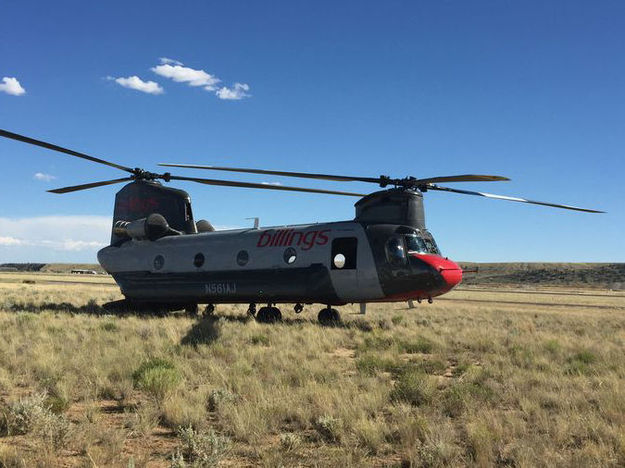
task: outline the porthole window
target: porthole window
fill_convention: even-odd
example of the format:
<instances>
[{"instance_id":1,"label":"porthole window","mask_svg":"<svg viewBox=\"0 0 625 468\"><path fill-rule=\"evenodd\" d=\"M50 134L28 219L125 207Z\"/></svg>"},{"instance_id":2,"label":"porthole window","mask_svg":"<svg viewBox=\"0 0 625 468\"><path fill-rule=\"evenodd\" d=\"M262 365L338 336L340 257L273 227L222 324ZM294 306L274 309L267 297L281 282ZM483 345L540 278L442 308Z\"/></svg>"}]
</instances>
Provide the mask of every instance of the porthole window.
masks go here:
<instances>
[{"instance_id":1,"label":"porthole window","mask_svg":"<svg viewBox=\"0 0 625 468\"><path fill-rule=\"evenodd\" d=\"M333 262L333 266L338 269L342 269L345 266L346 260L345 256L341 253L334 255Z\"/></svg>"},{"instance_id":2,"label":"porthole window","mask_svg":"<svg viewBox=\"0 0 625 468\"><path fill-rule=\"evenodd\" d=\"M291 247L288 247L284 252L283 258L285 263L289 264L293 264L295 262L297 258L297 254L295 249Z\"/></svg>"},{"instance_id":3,"label":"porthole window","mask_svg":"<svg viewBox=\"0 0 625 468\"><path fill-rule=\"evenodd\" d=\"M161 255L157 255L154 260L154 268L157 270L159 270L163 268L165 261L164 257Z\"/></svg>"},{"instance_id":4,"label":"porthole window","mask_svg":"<svg viewBox=\"0 0 625 468\"><path fill-rule=\"evenodd\" d=\"M201 253L197 253L194 258L193 265L198 268L202 267L205 261L205 258L203 254Z\"/></svg>"},{"instance_id":5,"label":"porthole window","mask_svg":"<svg viewBox=\"0 0 625 468\"><path fill-rule=\"evenodd\" d=\"M248 263L249 259L249 255L247 251L243 250L242 250L238 252L237 257L237 264L240 266L244 266Z\"/></svg>"}]
</instances>

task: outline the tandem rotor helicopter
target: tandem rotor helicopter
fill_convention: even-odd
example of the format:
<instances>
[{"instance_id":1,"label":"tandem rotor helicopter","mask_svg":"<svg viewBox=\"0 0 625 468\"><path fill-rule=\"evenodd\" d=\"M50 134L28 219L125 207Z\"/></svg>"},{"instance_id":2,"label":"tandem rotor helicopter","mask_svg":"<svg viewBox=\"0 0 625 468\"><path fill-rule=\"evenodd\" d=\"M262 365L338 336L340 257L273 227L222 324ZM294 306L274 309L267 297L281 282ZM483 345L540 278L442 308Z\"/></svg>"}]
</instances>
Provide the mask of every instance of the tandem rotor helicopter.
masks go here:
<instances>
[{"instance_id":1,"label":"tandem rotor helicopter","mask_svg":"<svg viewBox=\"0 0 625 468\"><path fill-rule=\"evenodd\" d=\"M462 280L462 268L442 255L431 233L426 229L422 194L429 191L443 191L594 213L602 211L445 187L437 183L506 181L506 177L487 175L460 175L424 178L360 177L186 164L159 164L162 166L327 180L341 182L360 181L379 185L382 190L368 194L256 183L177 176L166 172L161 174L128 167L1 129L0 136L45 148L115 168L129 173L127 177L55 189L48 192L60 194L128 182L116 195L110 244L98 252L98 262L116 281L126 299L106 304L104 309L161 312L185 309L189 312L197 312L198 304L207 304L207 312L212 313L216 304L237 303L249 304L248 312L261 322L281 321L282 315L276 304L294 304L295 313L301 312L304 304L324 304L318 316L319 322L328 323L340 320L339 312L332 307L352 303L411 301L428 300L448 292ZM194 221L189 194L182 190L163 186L160 181L189 181L208 185L327 194L361 198L355 204L356 213L353 220L312 224L216 231L207 221ZM265 305L256 311L256 303Z\"/></svg>"}]
</instances>

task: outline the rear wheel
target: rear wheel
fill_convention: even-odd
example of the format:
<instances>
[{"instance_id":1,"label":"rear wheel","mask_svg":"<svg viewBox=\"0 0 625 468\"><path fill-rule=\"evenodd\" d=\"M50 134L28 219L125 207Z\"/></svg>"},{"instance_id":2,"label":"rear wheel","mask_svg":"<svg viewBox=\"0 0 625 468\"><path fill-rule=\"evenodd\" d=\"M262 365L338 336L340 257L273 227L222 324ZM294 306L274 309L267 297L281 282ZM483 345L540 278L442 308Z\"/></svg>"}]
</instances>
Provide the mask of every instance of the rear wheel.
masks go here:
<instances>
[{"instance_id":1,"label":"rear wheel","mask_svg":"<svg viewBox=\"0 0 625 468\"><path fill-rule=\"evenodd\" d=\"M329 307L324 309L319 312L318 317L319 322L323 325L333 325L339 323L341 321L339 312L335 309Z\"/></svg>"},{"instance_id":2,"label":"rear wheel","mask_svg":"<svg viewBox=\"0 0 625 468\"><path fill-rule=\"evenodd\" d=\"M256 320L261 323L274 323L282 320L282 316L280 310L275 307L261 307L256 314Z\"/></svg>"},{"instance_id":3,"label":"rear wheel","mask_svg":"<svg viewBox=\"0 0 625 468\"><path fill-rule=\"evenodd\" d=\"M191 317L197 317L198 313L198 305L196 304L190 304L186 306L185 309L186 314L190 316Z\"/></svg>"}]
</instances>

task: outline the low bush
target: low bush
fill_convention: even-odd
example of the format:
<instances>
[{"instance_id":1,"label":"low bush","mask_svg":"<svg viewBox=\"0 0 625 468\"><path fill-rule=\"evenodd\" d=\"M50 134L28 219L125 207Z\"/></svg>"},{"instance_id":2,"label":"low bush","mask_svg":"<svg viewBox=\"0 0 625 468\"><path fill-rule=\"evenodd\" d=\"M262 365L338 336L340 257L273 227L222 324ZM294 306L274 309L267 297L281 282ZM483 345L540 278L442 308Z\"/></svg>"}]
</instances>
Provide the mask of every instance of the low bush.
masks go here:
<instances>
[{"instance_id":1,"label":"low bush","mask_svg":"<svg viewBox=\"0 0 625 468\"><path fill-rule=\"evenodd\" d=\"M315 427L324 440L335 443L340 441L342 439L343 431L343 426L342 421L338 418L333 417L328 415L323 415L318 418L316 422Z\"/></svg>"},{"instance_id":2,"label":"low bush","mask_svg":"<svg viewBox=\"0 0 625 468\"><path fill-rule=\"evenodd\" d=\"M181 466L180 461L193 463L193 466L209 467L216 466L229 450L231 445L230 441L227 437L221 436L211 429L207 432L194 430L191 426L187 427L180 427L177 432L182 445L178 454L178 466Z\"/></svg>"},{"instance_id":3,"label":"low bush","mask_svg":"<svg viewBox=\"0 0 625 468\"><path fill-rule=\"evenodd\" d=\"M182 376L172 363L166 360L159 358L154 358L143 363L133 374L133 380L135 387L145 391L158 401L162 401L179 386L182 380Z\"/></svg>"},{"instance_id":4,"label":"low bush","mask_svg":"<svg viewBox=\"0 0 625 468\"><path fill-rule=\"evenodd\" d=\"M392 401L399 402L405 402L415 406L419 406L430 403L434 394L435 386L429 376L418 370L410 370L402 374L391 391L390 397Z\"/></svg>"},{"instance_id":5,"label":"low bush","mask_svg":"<svg viewBox=\"0 0 625 468\"><path fill-rule=\"evenodd\" d=\"M430 354L434 348L433 343L429 340L423 337L419 337L414 341L407 341L401 342L399 346L401 351L405 353L412 354L419 354L417 353L426 354Z\"/></svg>"}]
</instances>

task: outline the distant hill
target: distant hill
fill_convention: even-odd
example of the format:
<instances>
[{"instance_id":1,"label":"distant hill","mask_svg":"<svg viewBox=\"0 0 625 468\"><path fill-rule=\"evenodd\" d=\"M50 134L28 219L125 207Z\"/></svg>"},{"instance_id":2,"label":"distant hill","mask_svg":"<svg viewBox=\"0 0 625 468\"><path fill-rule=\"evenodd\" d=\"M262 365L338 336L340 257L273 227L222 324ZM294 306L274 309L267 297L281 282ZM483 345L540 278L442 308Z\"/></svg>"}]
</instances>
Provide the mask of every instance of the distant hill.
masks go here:
<instances>
[{"instance_id":1,"label":"distant hill","mask_svg":"<svg viewBox=\"0 0 625 468\"><path fill-rule=\"evenodd\" d=\"M0 265L0 271L4 270L5 271L18 271L33 272L40 271L46 265L42 263L5 263Z\"/></svg>"},{"instance_id":2,"label":"distant hill","mask_svg":"<svg viewBox=\"0 0 625 468\"><path fill-rule=\"evenodd\" d=\"M0 264L0 270L11 271L33 272L52 273L69 273L75 269L93 270L99 273L106 273L99 264L82 264L60 263L52 263L48 264L42 263L6 263L4 264Z\"/></svg>"},{"instance_id":3,"label":"distant hill","mask_svg":"<svg viewBox=\"0 0 625 468\"><path fill-rule=\"evenodd\" d=\"M461 266L466 269L478 268L478 273L466 273L463 278L463 285L506 285L559 286L584 287L615 289L625 289L625 263L464 263L460 262Z\"/></svg>"}]
</instances>

